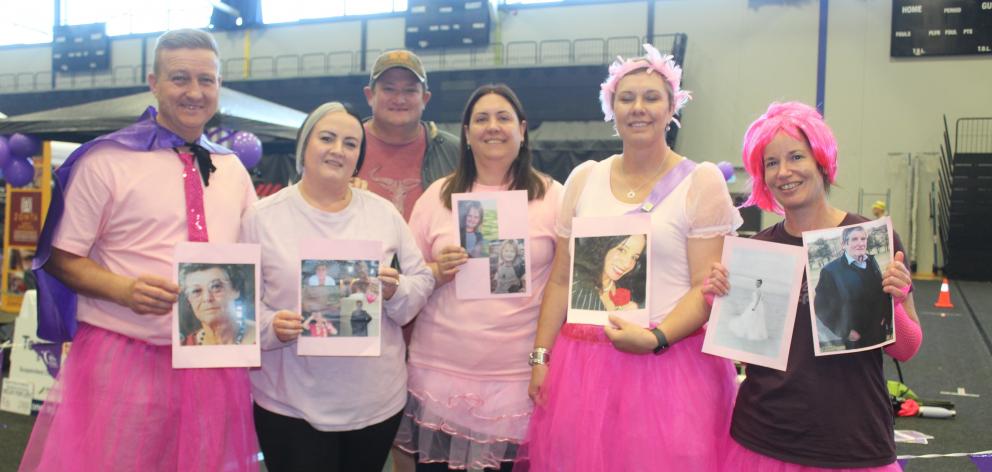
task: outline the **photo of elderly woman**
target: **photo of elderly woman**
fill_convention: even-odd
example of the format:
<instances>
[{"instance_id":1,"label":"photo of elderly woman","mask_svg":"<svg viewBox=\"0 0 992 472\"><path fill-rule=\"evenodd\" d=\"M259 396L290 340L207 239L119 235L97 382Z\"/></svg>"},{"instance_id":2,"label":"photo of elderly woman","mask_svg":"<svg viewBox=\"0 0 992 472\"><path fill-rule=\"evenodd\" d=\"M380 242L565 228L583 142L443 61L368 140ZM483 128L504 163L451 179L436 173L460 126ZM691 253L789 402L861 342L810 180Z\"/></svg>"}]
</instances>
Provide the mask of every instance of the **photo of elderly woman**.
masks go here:
<instances>
[{"instance_id":1,"label":"photo of elderly woman","mask_svg":"<svg viewBox=\"0 0 992 472\"><path fill-rule=\"evenodd\" d=\"M462 200L458 202L460 244L467 251L470 258L487 257L489 248L487 241L498 238L497 215L496 204L495 200Z\"/></svg>"},{"instance_id":2,"label":"photo of elderly woman","mask_svg":"<svg viewBox=\"0 0 992 472\"><path fill-rule=\"evenodd\" d=\"M603 236L575 238L573 273L571 292L571 309L602 311L635 310L645 308L646 276L646 234L634 234L633 235Z\"/></svg>"},{"instance_id":3,"label":"photo of elderly woman","mask_svg":"<svg viewBox=\"0 0 992 472\"><path fill-rule=\"evenodd\" d=\"M254 264L184 263L179 263L180 296L179 301L179 326L182 344L186 346L217 345L252 345L256 343L255 310Z\"/></svg>"},{"instance_id":4,"label":"photo of elderly woman","mask_svg":"<svg viewBox=\"0 0 992 472\"><path fill-rule=\"evenodd\" d=\"M519 293L526 290L525 281L524 239L505 239L491 242L489 251L490 257L490 280L491 294Z\"/></svg>"}]
</instances>

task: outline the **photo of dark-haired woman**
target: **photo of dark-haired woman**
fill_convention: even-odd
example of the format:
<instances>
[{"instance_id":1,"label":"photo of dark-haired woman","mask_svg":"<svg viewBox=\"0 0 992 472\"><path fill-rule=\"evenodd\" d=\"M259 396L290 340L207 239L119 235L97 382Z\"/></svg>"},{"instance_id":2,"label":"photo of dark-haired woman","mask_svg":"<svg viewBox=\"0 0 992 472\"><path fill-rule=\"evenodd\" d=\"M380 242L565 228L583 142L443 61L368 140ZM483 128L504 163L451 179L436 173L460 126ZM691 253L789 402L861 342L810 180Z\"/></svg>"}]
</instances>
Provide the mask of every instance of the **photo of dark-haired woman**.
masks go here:
<instances>
[{"instance_id":1,"label":"photo of dark-haired woman","mask_svg":"<svg viewBox=\"0 0 992 472\"><path fill-rule=\"evenodd\" d=\"M642 234L606 236L576 238L571 297L571 309L604 311L632 310L645 308L646 264L646 235Z\"/></svg>"},{"instance_id":2,"label":"photo of dark-haired woman","mask_svg":"<svg viewBox=\"0 0 992 472\"><path fill-rule=\"evenodd\" d=\"M459 202L458 206L459 216L459 222L460 244L467 251L469 258L486 257L488 254L488 244L486 236L483 232L483 228L485 221L485 210L484 206L495 207L495 202L491 201L465 200Z\"/></svg>"}]
</instances>

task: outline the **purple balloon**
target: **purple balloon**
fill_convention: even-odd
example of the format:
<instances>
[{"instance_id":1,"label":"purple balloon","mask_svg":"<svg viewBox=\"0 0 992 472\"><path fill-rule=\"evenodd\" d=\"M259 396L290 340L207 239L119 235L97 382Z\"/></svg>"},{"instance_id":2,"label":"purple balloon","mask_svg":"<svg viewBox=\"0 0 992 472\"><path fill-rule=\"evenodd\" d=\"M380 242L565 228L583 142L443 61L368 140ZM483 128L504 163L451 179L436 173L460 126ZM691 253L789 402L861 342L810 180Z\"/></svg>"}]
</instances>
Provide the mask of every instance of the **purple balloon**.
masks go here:
<instances>
[{"instance_id":1,"label":"purple balloon","mask_svg":"<svg viewBox=\"0 0 992 472\"><path fill-rule=\"evenodd\" d=\"M19 133L16 133L10 137L8 143L9 147L9 151L12 156L23 157L33 157L39 152L40 146L37 140L30 136Z\"/></svg>"},{"instance_id":2,"label":"purple balloon","mask_svg":"<svg viewBox=\"0 0 992 472\"><path fill-rule=\"evenodd\" d=\"M232 136L231 141L231 148L239 158L247 169L252 169L258 164L262 156L262 142L252 133L244 131L239 131Z\"/></svg>"},{"instance_id":3,"label":"purple balloon","mask_svg":"<svg viewBox=\"0 0 992 472\"><path fill-rule=\"evenodd\" d=\"M717 166L721 171L726 181L730 181L734 176L734 166L730 163L726 161L722 161L717 164Z\"/></svg>"},{"instance_id":4,"label":"purple balloon","mask_svg":"<svg viewBox=\"0 0 992 472\"><path fill-rule=\"evenodd\" d=\"M30 184L33 180L35 172L35 168L31 159L23 157L13 156L6 164L3 168L3 173L6 181L13 187L21 187Z\"/></svg>"},{"instance_id":5,"label":"purple balloon","mask_svg":"<svg viewBox=\"0 0 992 472\"><path fill-rule=\"evenodd\" d=\"M4 136L0 136L0 170L4 167L8 161L10 157L10 152L7 140Z\"/></svg>"}]
</instances>

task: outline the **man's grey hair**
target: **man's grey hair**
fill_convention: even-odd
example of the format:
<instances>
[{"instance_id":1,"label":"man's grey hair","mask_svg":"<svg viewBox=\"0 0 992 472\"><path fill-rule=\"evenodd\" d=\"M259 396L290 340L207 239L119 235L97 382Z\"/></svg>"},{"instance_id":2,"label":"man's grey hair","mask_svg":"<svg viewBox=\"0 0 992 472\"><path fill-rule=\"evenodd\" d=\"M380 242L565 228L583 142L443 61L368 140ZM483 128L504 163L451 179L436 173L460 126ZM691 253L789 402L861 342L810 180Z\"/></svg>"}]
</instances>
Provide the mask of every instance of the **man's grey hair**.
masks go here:
<instances>
[{"instance_id":1,"label":"man's grey hair","mask_svg":"<svg viewBox=\"0 0 992 472\"><path fill-rule=\"evenodd\" d=\"M158 75L160 67L160 59L161 51L165 50L188 49L202 49L212 51L217 57L219 63L220 53L218 44L212 35L206 32L200 30L187 28L168 31L159 36L156 42L154 53L154 73Z\"/></svg>"},{"instance_id":2,"label":"man's grey hair","mask_svg":"<svg viewBox=\"0 0 992 472\"><path fill-rule=\"evenodd\" d=\"M855 227L850 227L843 230L842 235L842 240L843 244L847 244L849 240L849 236L855 232L864 232L867 236L867 230L861 226L853 226Z\"/></svg>"}]
</instances>

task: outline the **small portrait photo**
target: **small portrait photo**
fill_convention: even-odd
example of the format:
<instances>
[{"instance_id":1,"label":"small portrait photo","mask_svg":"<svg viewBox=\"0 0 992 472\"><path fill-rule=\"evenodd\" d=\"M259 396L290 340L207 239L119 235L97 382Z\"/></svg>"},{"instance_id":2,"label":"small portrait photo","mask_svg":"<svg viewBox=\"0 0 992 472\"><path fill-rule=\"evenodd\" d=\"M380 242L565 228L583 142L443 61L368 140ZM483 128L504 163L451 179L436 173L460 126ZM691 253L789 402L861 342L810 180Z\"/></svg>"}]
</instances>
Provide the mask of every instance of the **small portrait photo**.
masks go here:
<instances>
[{"instance_id":1,"label":"small portrait photo","mask_svg":"<svg viewBox=\"0 0 992 472\"><path fill-rule=\"evenodd\" d=\"M178 266L180 292L178 304L180 338L182 346L239 345L256 345L255 308L255 264L204 263L180 262Z\"/></svg>"},{"instance_id":2,"label":"small portrait photo","mask_svg":"<svg viewBox=\"0 0 992 472\"><path fill-rule=\"evenodd\" d=\"M802 233L807 259L807 273L816 355L825 355L873 349L894 341L892 300L882 289L882 272L892 259L892 239L891 218L884 217L874 221L824 230Z\"/></svg>"},{"instance_id":3,"label":"small portrait photo","mask_svg":"<svg viewBox=\"0 0 992 472\"><path fill-rule=\"evenodd\" d=\"M346 260L304 259L301 263L301 305L303 321L303 336L317 338L359 336L377 336L379 328L379 307L381 306L378 276L379 261L371 260Z\"/></svg>"},{"instance_id":4,"label":"small portrait photo","mask_svg":"<svg viewBox=\"0 0 992 472\"><path fill-rule=\"evenodd\" d=\"M488 257L489 246L488 242L499 239L497 200L484 199L486 200L459 200L457 205L458 215L458 227L461 246L466 249L470 258Z\"/></svg>"},{"instance_id":5,"label":"small portrait photo","mask_svg":"<svg viewBox=\"0 0 992 472\"><path fill-rule=\"evenodd\" d=\"M725 238L722 260L729 273L730 292L725 296L715 298L703 347L704 352L744 362L782 370L787 366L798 299L802 283L802 273L805 261L801 247L733 237Z\"/></svg>"},{"instance_id":6,"label":"small portrait photo","mask_svg":"<svg viewBox=\"0 0 992 472\"><path fill-rule=\"evenodd\" d=\"M5 291L8 296L17 296L22 295L28 290L34 288L33 275L31 271L31 267L35 254L33 249L27 248L7 247L6 265L7 273Z\"/></svg>"},{"instance_id":7,"label":"small portrait photo","mask_svg":"<svg viewBox=\"0 0 992 472\"><path fill-rule=\"evenodd\" d=\"M347 298L342 300L342 311L345 322L339 336L367 337L379 335L379 319L372 316L369 310L378 307L378 301L376 300L370 303L366 298Z\"/></svg>"},{"instance_id":8,"label":"small portrait photo","mask_svg":"<svg viewBox=\"0 0 992 472\"><path fill-rule=\"evenodd\" d=\"M604 311L636 310L645 308L647 268L647 234L631 234L627 235L575 237L570 309Z\"/></svg>"},{"instance_id":9,"label":"small portrait photo","mask_svg":"<svg viewBox=\"0 0 992 472\"><path fill-rule=\"evenodd\" d=\"M520 293L526 290L525 241L521 239L505 239L490 242L489 254L490 266L490 289L492 294Z\"/></svg>"}]
</instances>

